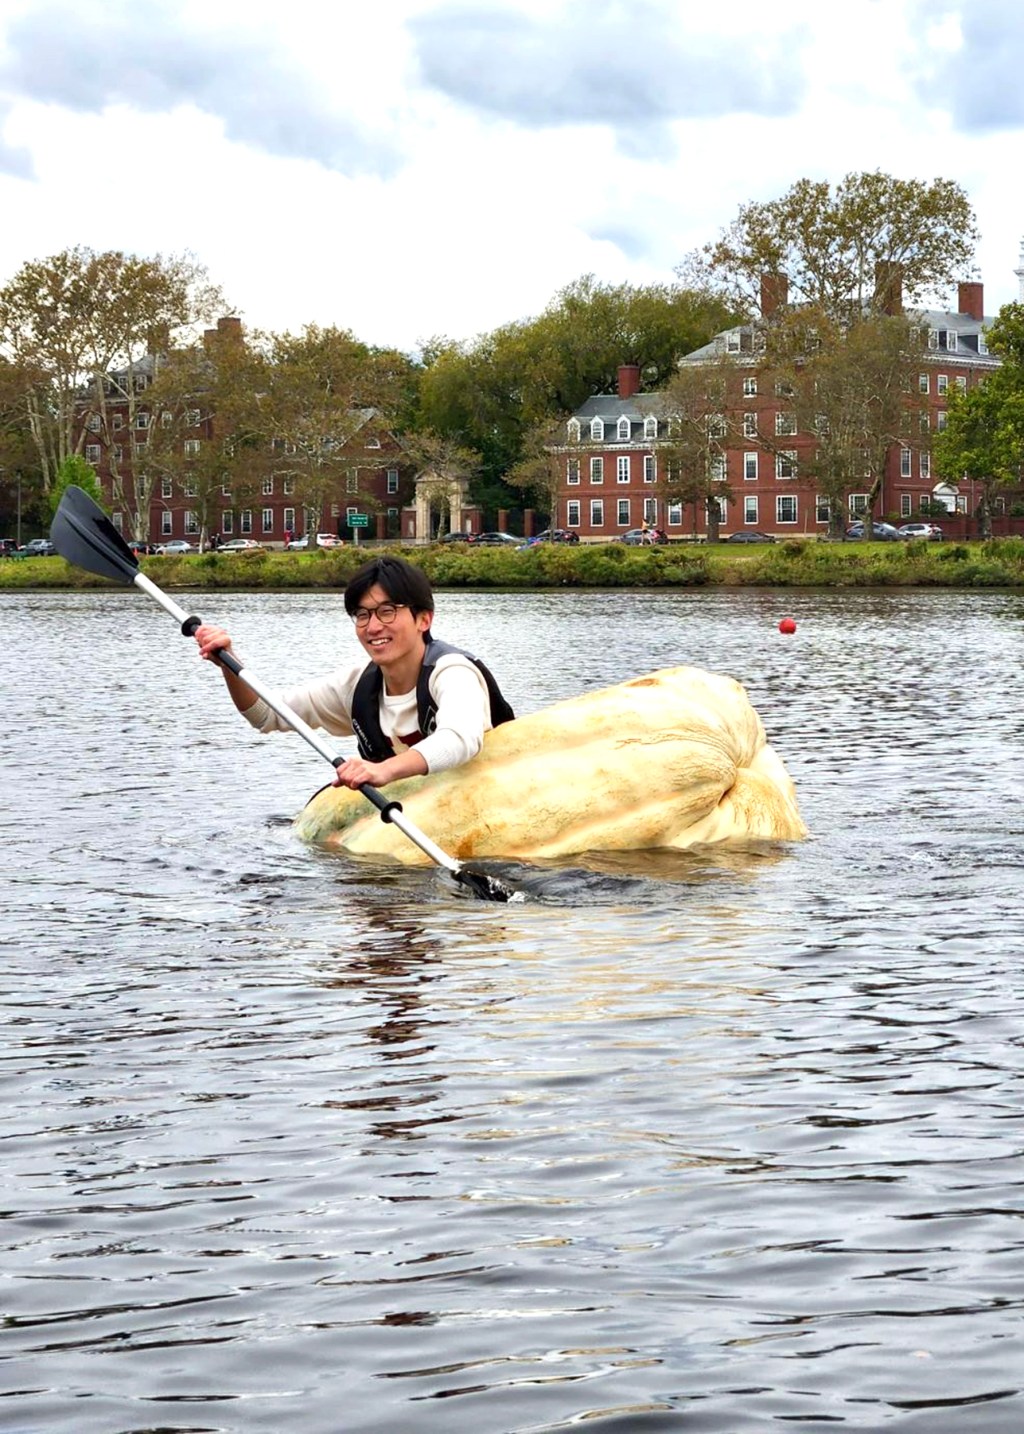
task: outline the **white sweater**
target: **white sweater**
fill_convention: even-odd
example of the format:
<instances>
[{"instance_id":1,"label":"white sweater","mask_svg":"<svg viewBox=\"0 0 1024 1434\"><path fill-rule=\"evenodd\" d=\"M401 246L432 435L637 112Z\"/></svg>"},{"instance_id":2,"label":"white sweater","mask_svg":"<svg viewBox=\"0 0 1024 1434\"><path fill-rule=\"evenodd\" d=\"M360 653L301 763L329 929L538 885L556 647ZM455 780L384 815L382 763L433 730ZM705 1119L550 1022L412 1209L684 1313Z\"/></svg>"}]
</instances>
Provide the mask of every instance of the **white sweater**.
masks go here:
<instances>
[{"instance_id":1,"label":"white sweater","mask_svg":"<svg viewBox=\"0 0 1024 1434\"><path fill-rule=\"evenodd\" d=\"M423 757L430 773L457 766L478 755L484 732L492 727L486 682L475 665L459 654L446 654L437 661L430 680L430 692L437 706L435 731L425 737L419 734L416 691L393 696L382 691L380 706L380 725L398 753L413 745ZM355 686L367 663L363 662L340 669L324 678L281 691L280 698L310 726L338 736L352 736L351 712ZM261 698L243 713L252 726L265 733L291 730Z\"/></svg>"}]
</instances>

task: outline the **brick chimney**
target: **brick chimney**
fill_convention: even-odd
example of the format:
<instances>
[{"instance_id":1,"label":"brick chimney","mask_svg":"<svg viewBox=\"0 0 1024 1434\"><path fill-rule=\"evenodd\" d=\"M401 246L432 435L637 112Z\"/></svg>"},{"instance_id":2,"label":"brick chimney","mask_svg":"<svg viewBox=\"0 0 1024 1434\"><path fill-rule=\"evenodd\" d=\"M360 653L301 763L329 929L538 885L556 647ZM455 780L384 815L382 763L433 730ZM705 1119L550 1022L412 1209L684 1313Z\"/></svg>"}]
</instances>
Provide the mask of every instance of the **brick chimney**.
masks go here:
<instances>
[{"instance_id":1,"label":"brick chimney","mask_svg":"<svg viewBox=\"0 0 1024 1434\"><path fill-rule=\"evenodd\" d=\"M903 311L902 278L902 267L898 262L882 260L875 264L875 277L874 300L876 308L882 313L889 316L899 316Z\"/></svg>"},{"instance_id":2,"label":"brick chimney","mask_svg":"<svg viewBox=\"0 0 1024 1434\"><path fill-rule=\"evenodd\" d=\"M958 284L958 312L980 322L984 317L984 287L982 283L977 281L969 281Z\"/></svg>"},{"instance_id":3,"label":"brick chimney","mask_svg":"<svg viewBox=\"0 0 1024 1434\"><path fill-rule=\"evenodd\" d=\"M628 399L637 393L640 388L640 369L638 365L632 364L619 365L617 377L617 390L619 399Z\"/></svg>"},{"instance_id":4,"label":"brick chimney","mask_svg":"<svg viewBox=\"0 0 1024 1434\"><path fill-rule=\"evenodd\" d=\"M242 320L236 316L224 316L217 319L217 331L220 335L234 339L240 339L242 335Z\"/></svg>"},{"instance_id":5,"label":"brick chimney","mask_svg":"<svg viewBox=\"0 0 1024 1434\"><path fill-rule=\"evenodd\" d=\"M760 305L762 318L769 318L788 302L788 277L782 272L769 272L762 274L760 282Z\"/></svg>"}]
</instances>

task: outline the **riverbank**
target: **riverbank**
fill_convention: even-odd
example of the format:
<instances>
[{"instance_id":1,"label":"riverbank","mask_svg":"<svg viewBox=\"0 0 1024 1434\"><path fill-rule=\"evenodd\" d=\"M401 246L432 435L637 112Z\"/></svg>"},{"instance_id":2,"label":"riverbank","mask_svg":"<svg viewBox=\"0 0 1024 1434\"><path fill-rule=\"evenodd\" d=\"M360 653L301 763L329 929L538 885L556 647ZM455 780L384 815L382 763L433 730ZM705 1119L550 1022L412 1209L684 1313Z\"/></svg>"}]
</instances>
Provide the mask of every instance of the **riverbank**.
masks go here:
<instances>
[{"instance_id":1,"label":"riverbank","mask_svg":"<svg viewBox=\"0 0 1024 1434\"><path fill-rule=\"evenodd\" d=\"M614 543L591 546L540 545L526 550L440 545L422 549L353 547L307 553L261 551L143 558L142 570L162 587L277 591L340 588L366 558L377 551L393 551L421 566L437 589L541 589L547 587L639 588L716 586L803 587L929 587L1024 588L1024 539L1012 537L969 543L829 543L795 538L773 545L630 547ZM67 564L62 558L0 560L0 590L96 588L110 585Z\"/></svg>"}]
</instances>

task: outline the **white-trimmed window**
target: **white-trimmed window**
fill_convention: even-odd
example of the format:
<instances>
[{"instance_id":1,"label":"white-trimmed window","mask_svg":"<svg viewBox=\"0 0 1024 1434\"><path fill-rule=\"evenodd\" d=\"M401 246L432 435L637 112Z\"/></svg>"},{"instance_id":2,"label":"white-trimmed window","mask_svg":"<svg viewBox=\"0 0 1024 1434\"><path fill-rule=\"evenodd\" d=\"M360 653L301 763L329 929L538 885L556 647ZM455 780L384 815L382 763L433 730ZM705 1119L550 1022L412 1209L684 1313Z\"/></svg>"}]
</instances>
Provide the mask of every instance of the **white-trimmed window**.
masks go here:
<instances>
[{"instance_id":1,"label":"white-trimmed window","mask_svg":"<svg viewBox=\"0 0 1024 1434\"><path fill-rule=\"evenodd\" d=\"M566 474L567 484L571 486L576 486L580 484L580 462L579 458L569 458L567 461L567 470Z\"/></svg>"},{"instance_id":2,"label":"white-trimmed window","mask_svg":"<svg viewBox=\"0 0 1024 1434\"><path fill-rule=\"evenodd\" d=\"M604 424L602 419L598 418L592 418L590 426L590 436L592 440L603 440L604 436Z\"/></svg>"},{"instance_id":3,"label":"white-trimmed window","mask_svg":"<svg viewBox=\"0 0 1024 1434\"><path fill-rule=\"evenodd\" d=\"M956 388L959 393L965 393L967 389L967 378L963 375L959 375L954 377L954 383Z\"/></svg>"},{"instance_id":4,"label":"white-trimmed window","mask_svg":"<svg viewBox=\"0 0 1024 1434\"><path fill-rule=\"evenodd\" d=\"M797 430L796 416L792 413L781 411L775 414L775 432L777 436L791 436L796 434Z\"/></svg>"},{"instance_id":5,"label":"white-trimmed window","mask_svg":"<svg viewBox=\"0 0 1024 1434\"><path fill-rule=\"evenodd\" d=\"M578 528L580 525L580 500L576 499L572 499L567 502L567 526L571 528Z\"/></svg>"},{"instance_id":6,"label":"white-trimmed window","mask_svg":"<svg viewBox=\"0 0 1024 1434\"><path fill-rule=\"evenodd\" d=\"M273 530L274 513L272 508L264 507L262 510L262 533L265 535L271 534Z\"/></svg>"},{"instance_id":7,"label":"white-trimmed window","mask_svg":"<svg viewBox=\"0 0 1024 1434\"><path fill-rule=\"evenodd\" d=\"M172 411L168 410L163 410L160 415L161 427L168 428L172 425L174 416Z\"/></svg>"},{"instance_id":8,"label":"white-trimmed window","mask_svg":"<svg viewBox=\"0 0 1024 1434\"><path fill-rule=\"evenodd\" d=\"M567 422L567 436L569 442L580 442L581 430L579 419L573 418Z\"/></svg>"},{"instance_id":9,"label":"white-trimmed window","mask_svg":"<svg viewBox=\"0 0 1024 1434\"><path fill-rule=\"evenodd\" d=\"M623 416L619 418L617 426L617 436L619 440L629 440L631 433L631 428L630 421L627 417Z\"/></svg>"},{"instance_id":10,"label":"white-trimmed window","mask_svg":"<svg viewBox=\"0 0 1024 1434\"><path fill-rule=\"evenodd\" d=\"M88 463L95 466L99 464L101 456L101 446L98 444L87 444L85 447L85 458Z\"/></svg>"},{"instance_id":11,"label":"white-trimmed window","mask_svg":"<svg viewBox=\"0 0 1024 1434\"><path fill-rule=\"evenodd\" d=\"M782 450L776 456L776 479L791 479L796 477L797 461L797 455L795 450Z\"/></svg>"},{"instance_id":12,"label":"white-trimmed window","mask_svg":"<svg viewBox=\"0 0 1024 1434\"><path fill-rule=\"evenodd\" d=\"M780 524L796 524L798 510L797 505L797 495L776 495L776 521Z\"/></svg>"},{"instance_id":13,"label":"white-trimmed window","mask_svg":"<svg viewBox=\"0 0 1024 1434\"><path fill-rule=\"evenodd\" d=\"M602 484L604 481L604 459L600 456L590 458L590 480L591 484Z\"/></svg>"},{"instance_id":14,"label":"white-trimmed window","mask_svg":"<svg viewBox=\"0 0 1024 1434\"><path fill-rule=\"evenodd\" d=\"M231 497L231 490L230 485L225 483L221 487L221 496L227 497Z\"/></svg>"},{"instance_id":15,"label":"white-trimmed window","mask_svg":"<svg viewBox=\"0 0 1024 1434\"><path fill-rule=\"evenodd\" d=\"M929 329L928 334L928 346L929 350L938 350L939 346L939 331L936 329Z\"/></svg>"},{"instance_id":16,"label":"white-trimmed window","mask_svg":"<svg viewBox=\"0 0 1024 1434\"><path fill-rule=\"evenodd\" d=\"M198 488L196 480L193 477L182 481L182 488L183 496L190 497L195 497L198 493Z\"/></svg>"},{"instance_id":17,"label":"white-trimmed window","mask_svg":"<svg viewBox=\"0 0 1024 1434\"><path fill-rule=\"evenodd\" d=\"M919 471L921 479L929 479L931 475L930 457L930 453L926 451L922 451L919 455Z\"/></svg>"},{"instance_id":18,"label":"white-trimmed window","mask_svg":"<svg viewBox=\"0 0 1024 1434\"><path fill-rule=\"evenodd\" d=\"M366 449L381 449L381 439L377 436L371 436L366 439L365 445Z\"/></svg>"},{"instance_id":19,"label":"white-trimmed window","mask_svg":"<svg viewBox=\"0 0 1024 1434\"><path fill-rule=\"evenodd\" d=\"M667 522L669 526L680 526L682 523L683 511L683 506L681 502L673 502L668 504L667 511Z\"/></svg>"},{"instance_id":20,"label":"white-trimmed window","mask_svg":"<svg viewBox=\"0 0 1024 1434\"><path fill-rule=\"evenodd\" d=\"M912 454L910 448L902 447L900 451L900 478L909 478L912 474Z\"/></svg>"},{"instance_id":21,"label":"white-trimmed window","mask_svg":"<svg viewBox=\"0 0 1024 1434\"><path fill-rule=\"evenodd\" d=\"M386 491L389 496L398 493L399 477L399 470L392 468L386 471Z\"/></svg>"},{"instance_id":22,"label":"white-trimmed window","mask_svg":"<svg viewBox=\"0 0 1024 1434\"><path fill-rule=\"evenodd\" d=\"M831 510L829 498L817 493L815 501L815 521L819 524L828 524Z\"/></svg>"},{"instance_id":23,"label":"white-trimmed window","mask_svg":"<svg viewBox=\"0 0 1024 1434\"><path fill-rule=\"evenodd\" d=\"M744 515L743 520L746 525L756 526L758 522L758 498L754 495L745 495L744 500Z\"/></svg>"},{"instance_id":24,"label":"white-trimmed window","mask_svg":"<svg viewBox=\"0 0 1024 1434\"><path fill-rule=\"evenodd\" d=\"M752 397L757 395L758 389L758 382L756 376L744 376L742 387L742 392L744 397Z\"/></svg>"},{"instance_id":25,"label":"white-trimmed window","mask_svg":"<svg viewBox=\"0 0 1024 1434\"><path fill-rule=\"evenodd\" d=\"M113 525L119 533L123 533L124 519L124 515L119 511L113 512L112 519Z\"/></svg>"},{"instance_id":26,"label":"white-trimmed window","mask_svg":"<svg viewBox=\"0 0 1024 1434\"><path fill-rule=\"evenodd\" d=\"M715 497L710 500L717 505L718 513L718 520L719 524L724 525L728 523L728 503L726 498L722 497Z\"/></svg>"},{"instance_id":27,"label":"white-trimmed window","mask_svg":"<svg viewBox=\"0 0 1024 1434\"><path fill-rule=\"evenodd\" d=\"M745 481L756 481L758 477L758 463L759 455L757 451L748 451L743 454L743 477Z\"/></svg>"},{"instance_id":28,"label":"white-trimmed window","mask_svg":"<svg viewBox=\"0 0 1024 1434\"><path fill-rule=\"evenodd\" d=\"M912 495L908 493L902 493L900 496L900 516L906 519L912 516Z\"/></svg>"},{"instance_id":29,"label":"white-trimmed window","mask_svg":"<svg viewBox=\"0 0 1024 1434\"><path fill-rule=\"evenodd\" d=\"M261 488L262 495L267 496L272 496L274 491L274 482L273 475L263 477Z\"/></svg>"},{"instance_id":30,"label":"white-trimmed window","mask_svg":"<svg viewBox=\"0 0 1024 1434\"><path fill-rule=\"evenodd\" d=\"M947 425L947 412L944 410L939 410L936 415L936 425L937 431L941 432L945 430Z\"/></svg>"},{"instance_id":31,"label":"white-trimmed window","mask_svg":"<svg viewBox=\"0 0 1024 1434\"><path fill-rule=\"evenodd\" d=\"M743 421L742 428L743 436L750 437L756 437L758 433L757 416L756 412L746 412L743 416Z\"/></svg>"},{"instance_id":32,"label":"white-trimmed window","mask_svg":"<svg viewBox=\"0 0 1024 1434\"><path fill-rule=\"evenodd\" d=\"M161 477L161 498L165 500L173 498L173 488L172 479L168 477Z\"/></svg>"},{"instance_id":33,"label":"white-trimmed window","mask_svg":"<svg viewBox=\"0 0 1024 1434\"><path fill-rule=\"evenodd\" d=\"M646 416L644 424L644 440L657 438L658 433L658 419L654 416Z\"/></svg>"},{"instance_id":34,"label":"white-trimmed window","mask_svg":"<svg viewBox=\"0 0 1024 1434\"><path fill-rule=\"evenodd\" d=\"M740 331L736 330L727 333L725 337L726 341L726 352L731 353L737 353L741 351L741 336Z\"/></svg>"},{"instance_id":35,"label":"white-trimmed window","mask_svg":"<svg viewBox=\"0 0 1024 1434\"><path fill-rule=\"evenodd\" d=\"M793 384L786 380L777 380L774 386L774 390L776 398L792 398L794 394Z\"/></svg>"},{"instance_id":36,"label":"white-trimmed window","mask_svg":"<svg viewBox=\"0 0 1024 1434\"><path fill-rule=\"evenodd\" d=\"M630 500L627 498L619 498L617 501L617 526L627 528L630 526Z\"/></svg>"},{"instance_id":37,"label":"white-trimmed window","mask_svg":"<svg viewBox=\"0 0 1024 1434\"><path fill-rule=\"evenodd\" d=\"M709 476L712 481L721 482L725 482L727 474L726 459L725 454L715 454L710 457L708 467Z\"/></svg>"},{"instance_id":38,"label":"white-trimmed window","mask_svg":"<svg viewBox=\"0 0 1024 1434\"><path fill-rule=\"evenodd\" d=\"M233 511L229 509L221 511L221 525L220 530L222 534L229 536L233 534L234 522L234 518Z\"/></svg>"},{"instance_id":39,"label":"white-trimmed window","mask_svg":"<svg viewBox=\"0 0 1024 1434\"><path fill-rule=\"evenodd\" d=\"M252 513L251 509L243 509L240 514L240 534L247 535L251 534L253 526Z\"/></svg>"},{"instance_id":40,"label":"white-trimmed window","mask_svg":"<svg viewBox=\"0 0 1024 1434\"><path fill-rule=\"evenodd\" d=\"M978 338L978 353L983 356L988 355L989 351L985 335L983 331L979 331Z\"/></svg>"},{"instance_id":41,"label":"white-trimmed window","mask_svg":"<svg viewBox=\"0 0 1024 1434\"><path fill-rule=\"evenodd\" d=\"M656 458L654 454L645 454L643 460L643 481L646 485L655 483L657 474L656 462Z\"/></svg>"},{"instance_id":42,"label":"white-trimmed window","mask_svg":"<svg viewBox=\"0 0 1024 1434\"><path fill-rule=\"evenodd\" d=\"M120 443L113 445L113 459L116 464L120 464L123 459L123 447Z\"/></svg>"},{"instance_id":43,"label":"white-trimmed window","mask_svg":"<svg viewBox=\"0 0 1024 1434\"><path fill-rule=\"evenodd\" d=\"M147 412L138 412L135 417L135 428L138 430L145 430L149 428L150 416Z\"/></svg>"},{"instance_id":44,"label":"white-trimmed window","mask_svg":"<svg viewBox=\"0 0 1024 1434\"><path fill-rule=\"evenodd\" d=\"M282 518L285 532L295 533L296 511L294 507L286 507L283 511Z\"/></svg>"},{"instance_id":45,"label":"white-trimmed window","mask_svg":"<svg viewBox=\"0 0 1024 1434\"><path fill-rule=\"evenodd\" d=\"M119 413L112 414L111 423L112 430L119 430L123 428L124 424L123 415Z\"/></svg>"},{"instance_id":46,"label":"white-trimmed window","mask_svg":"<svg viewBox=\"0 0 1024 1434\"><path fill-rule=\"evenodd\" d=\"M958 350L958 333L954 330L947 330L947 351L952 352Z\"/></svg>"},{"instance_id":47,"label":"white-trimmed window","mask_svg":"<svg viewBox=\"0 0 1024 1434\"><path fill-rule=\"evenodd\" d=\"M199 526L198 515L192 510L186 510L184 521L184 533L189 536L198 534L199 530Z\"/></svg>"},{"instance_id":48,"label":"white-trimmed window","mask_svg":"<svg viewBox=\"0 0 1024 1434\"><path fill-rule=\"evenodd\" d=\"M862 517L866 511L867 507L867 493L850 493L848 500L850 515L855 518Z\"/></svg>"},{"instance_id":49,"label":"white-trimmed window","mask_svg":"<svg viewBox=\"0 0 1024 1434\"><path fill-rule=\"evenodd\" d=\"M184 456L194 458L199 456L201 449L201 441L198 439L184 439Z\"/></svg>"},{"instance_id":50,"label":"white-trimmed window","mask_svg":"<svg viewBox=\"0 0 1024 1434\"><path fill-rule=\"evenodd\" d=\"M930 390L930 378L928 373L919 374L919 392L922 394L928 394Z\"/></svg>"},{"instance_id":51,"label":"white-trimmed window","mask_svg":"<svg viewBox=\"0 0 1024 1434\"><path fill-rule=\"evenodd\" d=\"M282 487L282 491L285 496L291 496L294 492L294 486L295 482L294 477L290 476L283 477Z\"/></svg>"},{"instance_id":52,"label":"white-trimmed window","mask_svg":"<svg viewBox=\"0 0 1024 1434\"><path fill-rule=\"evenodd\" d=\"M101 426L101 419L99 414L95 413L89 415L86 424L87 431L94 433L100 432Z\"/></svg>"},{"instance_id":53,"label":"white-trimmed window","mask_svg":"<svg viewBox=\"0 0 1024 1434\"><path fill-rule=\"evenodd\" d=\"M947 394L948 390L948 376L945 374L938 374L936 391L939 396L943 396Z\"/></svg>"},{"instance_id":54,"label":"white-trimmed window","mask_svg":"<svg viewBox=\"0 0 1024 1434\"><path fill-rule=\"evenodd\" d=\"M643 498L643 518L645 522L653 525L657 520L657 501L654 497L648 496Z\"/></svg>"},{"instance_id":55,"label":"white-trimmed window","mask_svg":"<svg viewBox=\"0 0 1024 1434\"><path fill-rule=\"evenodd\" d=\"M201 410L196 408L186 410L186 421L188 426L192 427L196 427L200 426L202 419Z\"/></svg>"},{"instance_id":56,"label":"white-trimmed window","mask_svg":"<svg viewBox=\"0 0 1024 1434\"><path fill-rule=\"evenodd\" d=\"M616 460L616 479L618 484L629 484L630 480L630 460L628 455L619 455Z\"/></svg>"},{"instance_id":57,"label":"white-trimmed window","mask_svg":"<svg viewBox=\"0 0 1024 1434\"><path fill-rule=\"evenodd\" d=\"M172 514L170 510L165 509L161 511L161 536L166 537L170 537L172 533Z\"/></svg>"},{"instance_id":58,"label":"white-trimmed window","mask_svg":"<svg viewBox=\"0 0 1024 1434\"><path fill-rule=\"evenodd\" d=\"M602 527L604 524L604 502L600 499L590 499L590 525L593 527Z\"/></svg>"}]
</instances>

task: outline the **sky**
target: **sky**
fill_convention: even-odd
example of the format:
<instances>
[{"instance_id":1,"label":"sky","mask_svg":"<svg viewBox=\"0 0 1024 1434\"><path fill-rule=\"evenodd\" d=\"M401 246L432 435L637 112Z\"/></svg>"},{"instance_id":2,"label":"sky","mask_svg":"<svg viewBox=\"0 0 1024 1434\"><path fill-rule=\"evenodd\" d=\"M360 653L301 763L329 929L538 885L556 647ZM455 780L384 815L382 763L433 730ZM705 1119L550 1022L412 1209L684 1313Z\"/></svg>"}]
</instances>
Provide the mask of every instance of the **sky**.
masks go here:
<instances>
[{"instance_id":1,"label":"sky","mask_svg":"<svg viewBox=\"0 0 1024 1434\"><path fill-rule=\"evenodd\" d=\"M1024 5L1015 0L732 0L729 5L683 0L331 0L0 0L0 284L26 263L74 247L196 256L249 328L297 332L309 323L345 327L365 342L414 352L432 337L465 340L540 313L563 287L587 273L608 284L671 283L686 254L717 238L746 202L776 199L801 177L838 183L847 173L879 169L901 178L956 180L974 205L981 234L976 256L988 314L1018 297L1024 215Z\"/></svg>"}]
</instances>

